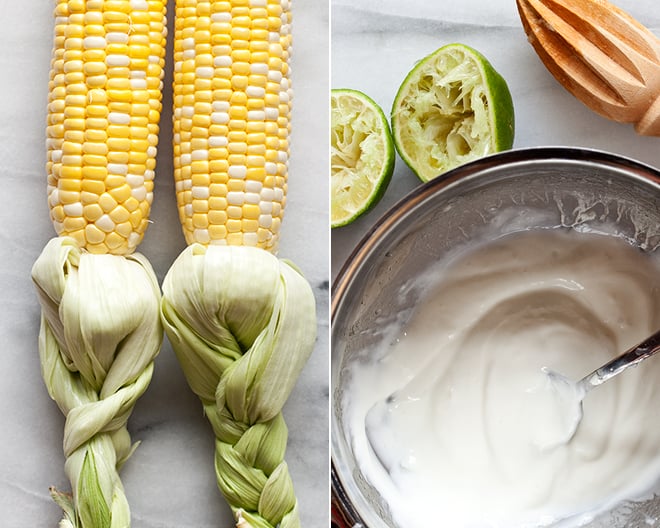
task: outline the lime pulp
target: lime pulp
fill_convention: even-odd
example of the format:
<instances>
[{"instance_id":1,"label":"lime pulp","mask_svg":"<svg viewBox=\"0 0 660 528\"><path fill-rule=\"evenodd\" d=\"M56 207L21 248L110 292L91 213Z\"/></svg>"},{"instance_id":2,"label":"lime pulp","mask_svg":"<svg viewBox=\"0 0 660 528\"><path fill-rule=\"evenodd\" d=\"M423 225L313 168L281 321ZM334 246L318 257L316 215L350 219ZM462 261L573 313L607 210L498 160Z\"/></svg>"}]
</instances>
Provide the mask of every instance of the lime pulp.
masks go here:
<instances>
[{"instance_id":1,"label":"lime pulp","mask_svg":"<svg viewBox=\"0 0 660 528\"><path fill-rule=\"evenodd\" d=\"M514 110L511 94L505 81L482 54L464 44L450 44L440 48L423 59L411 70L401 85L394 100L391 115L393 139L400 156L422 181L427 181L459 165L486 155L511 148L514 140Z\"/></svg>"},{"instance_id":2,"label":"lime pulp","mask_svg":"<svg viewBox=\"0 0 660 528\"><path fill-rule=\"evenodd\" d=\"M331 228L348 225L374 207L382 197L392 176L394 165L394 148L388 122L382 110L373 100L363 93L356 90L344 89L332 89L331 94Z\"/></svg>"}]
</instances>

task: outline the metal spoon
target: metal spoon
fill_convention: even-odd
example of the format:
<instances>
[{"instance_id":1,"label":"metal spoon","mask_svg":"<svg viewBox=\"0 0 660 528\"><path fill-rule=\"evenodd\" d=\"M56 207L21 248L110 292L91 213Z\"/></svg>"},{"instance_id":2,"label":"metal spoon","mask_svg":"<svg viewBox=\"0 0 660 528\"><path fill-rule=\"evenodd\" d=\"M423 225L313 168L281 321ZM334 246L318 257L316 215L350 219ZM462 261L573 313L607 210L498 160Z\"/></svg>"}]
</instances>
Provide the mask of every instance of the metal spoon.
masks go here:
<instances>
[{"instance_id":1,"label":"metal spoon","mask_svg":"<svg viewBox=\"0 0 660 528\"><path fill-rule=\"evenodd\" d=\"M569 443L576 434L583 416L583 400L588 392L633 366L650 357L660 350L660 330L651 336L576 382L557 372L547 368L542 368L548 377L549 385L546 390L553 391L550 395L557 405L555 417L542 417L552 421L552 427L543 430L542 434L534 436L534 444L544 452ZM387 472L391 472L394 466L399 463L397 458L400 446L396 433L390 430L391 410L397 404L397 392L373 405L366 415L365 428L368 443L373 453ZM388 434L383 434L384 429Z\"/></svg>"},{"instance_id":2,"label":"metal spoon","mask_svg":"<svg viewBox=\"0 0 660 528\"><path fill-rule=\"evenodd\" d=\"M621 122L634 123L636 131L641 135L660 136L660 40L645 27L625 12L605 0L516 0L520 17L529 41L546 67L565 88L584 104L604 117Z\"/></svg>"},{"instance_id":3,"label":"metal spoon","mask_svg":"<svg viewBox=\"0 0 660 528\"><path fill-rule=\"evenodd\" d=\"M557 441L555 445L569 442L575 436L583 415L582 403L587 393L592 389L604 383L631 367L652 356L660 350L660 330L656 333L576 382L571 380L559 373L546 368L544 370L548 375L554 388L567 406L566 411L570 419L566 431L566 435Z\"/></svg>"}]
</instances>

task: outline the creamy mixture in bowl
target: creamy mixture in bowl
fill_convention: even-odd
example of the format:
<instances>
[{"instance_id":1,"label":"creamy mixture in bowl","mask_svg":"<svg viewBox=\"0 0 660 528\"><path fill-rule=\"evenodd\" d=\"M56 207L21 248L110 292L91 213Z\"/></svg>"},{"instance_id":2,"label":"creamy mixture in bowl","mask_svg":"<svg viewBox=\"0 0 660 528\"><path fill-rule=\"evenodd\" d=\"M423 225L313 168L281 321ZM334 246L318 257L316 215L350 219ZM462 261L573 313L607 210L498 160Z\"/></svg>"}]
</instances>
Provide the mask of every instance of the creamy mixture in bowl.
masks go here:
<instances>
[{"instance_id":1,"label":"creamy mixture in bowl","mask_svg":"<svg viewBox=\"0 0 660 528\"><path fill-rule=\"evenodd\" d=\"M545 370L550 369L577 380L660 328L660 269L658 262L615 237L558 230L540 230L508 235L460 254L423 277L425 293L407 322L391 330L392 345L374 355L374 361L352 365L344 401L354 451L361 471L386 500L397 523L404 528L428 527L430 508L441 513L444 525L455 527L496 527L541 526L567 518L578 524L622 499L634 498L652 488L660 476L660 427L656 427L660 405L660 356L590 392L584 402L584 413L574 436L569 434L575 417Z\"/></svg>"},{"instance_id":2,"label":"creamy mixture in bowl","mask_svg":"<svg viewBox=\"0 0 660 528\"><path fill-rule=\"evenodd\" d=\"M334 282L332 296L332 471L334 500L347 525L368 528L414 528L432 526L463 528L575 527L620 528L650 526L660 522L660 356L651 358L585 395L582 418L569 411L547 371L557 372L575 381L660 329L660 172L617 156L579 149L549 148L507 152L461 167L417 189L391 209L362 240Z\"/></svg>"}]
</instances>

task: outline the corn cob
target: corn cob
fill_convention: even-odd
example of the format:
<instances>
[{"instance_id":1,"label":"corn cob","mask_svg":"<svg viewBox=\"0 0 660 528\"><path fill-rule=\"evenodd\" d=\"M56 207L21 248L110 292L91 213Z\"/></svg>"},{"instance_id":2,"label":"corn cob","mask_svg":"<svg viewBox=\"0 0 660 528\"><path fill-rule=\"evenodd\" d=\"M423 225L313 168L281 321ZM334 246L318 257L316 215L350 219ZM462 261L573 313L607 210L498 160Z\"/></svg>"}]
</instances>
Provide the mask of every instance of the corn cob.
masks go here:
<instances>
[{"instance_id":1,"label":"corn cob","mask_svg":"<svg viewBox=\"0 0 660 528\"><path fill-rule=\"evenodd\" d=\"M284 457L288 434L281 410L314 345L316 332L315 301L309 284L291 263L278 259L275 255L286 197L290 103L289 69L291 12L288 0L240 0L218 1L176 0L174 52L174 161L178 211L188 247L174 263L163 282L162 321L190 386L200 398L216 436L215 466L218 485L235 515L238 527L299 527L298 506Z\"/></svg>"},{"instance_id":2,"label":"corn cob","mask_svg":"<svg viewBox=\"0 0 660 528\"><path fill-rule=\"evenodd\" d=\"M162 337L159 315L160 292L156 278L147 259L134 251L144 235L151 206L161 100L166 30L165 3L157 0L57 0L54 11L55 23L49 90L47 132L47 192L51 218L58 237L51 239L33 266L32 275L43 310L39 343L42 374L49 393L66 417L64 436L65 470L72 484L72 495L51 489L52 496L65 512L59 527L109 528L130 526L129 508L117 470L133 451L126 423L136 401L149 384Z\"/></svg>"},{"instance_id":3,"label":"corn cob","mask_svg":"<svg viewBox=\"0 0 660 528\"><path fill-rule=\"evenodd\" d=\"M55 39L50 81L48 124L48 195L51 215L57 234L73 237L80 246L93 253L129 254L136 248L146 229L152 197L156 147L158 139L165 38L164 3L160 1L134 0L58 0L55 10Z\"/></svg>"},{"instance_id":4,"label":"corn cob","mask_svg":"<svg viewBox=\"0 0 660 528\"><path fill-rule=\"evenodd\" d=\"M174 168L179 213L187 243L245 245L275 250L285 201L291 92L289 83L290 13L287 1L234 0L230 1L177 1L174 52Z\"/></svg>"}]
</instances>

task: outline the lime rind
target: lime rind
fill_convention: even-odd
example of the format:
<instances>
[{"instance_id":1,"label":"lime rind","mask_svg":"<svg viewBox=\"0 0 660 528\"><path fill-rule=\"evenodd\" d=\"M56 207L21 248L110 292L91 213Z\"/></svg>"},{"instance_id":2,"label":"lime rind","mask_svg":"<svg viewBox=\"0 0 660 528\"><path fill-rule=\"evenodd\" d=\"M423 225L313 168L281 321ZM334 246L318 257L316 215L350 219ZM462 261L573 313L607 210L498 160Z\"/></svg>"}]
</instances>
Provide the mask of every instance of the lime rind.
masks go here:
<instances>
[{"instance_id":1,"label":"lime rind","mask_svg":"<svg viewBox=\"0 0 660 528\"><path fill-rule=\"evenodd\" d=\"M464 44L451 44L440 48L420 61L405 78L399 89L394 101L391 114L393 139L400 156L422 181L427 181L459 165L486 155L512 148L514 136L514 113L512 97L505 81L482 54Z\"/></svg>"},{"instance_id":2,"label":"lime rind","mask_svg":"<svg viewBox=\"0 0 660 528\"><path fill-rule=\"evenodd\" d=\"M349 224L373 208L381 199L391 179L394 167L395 150L387 118L378 104L365 94L356 90L346 89L332 89L331 94L331 228L340 227Z\"/></svg>"}]
</instances>

